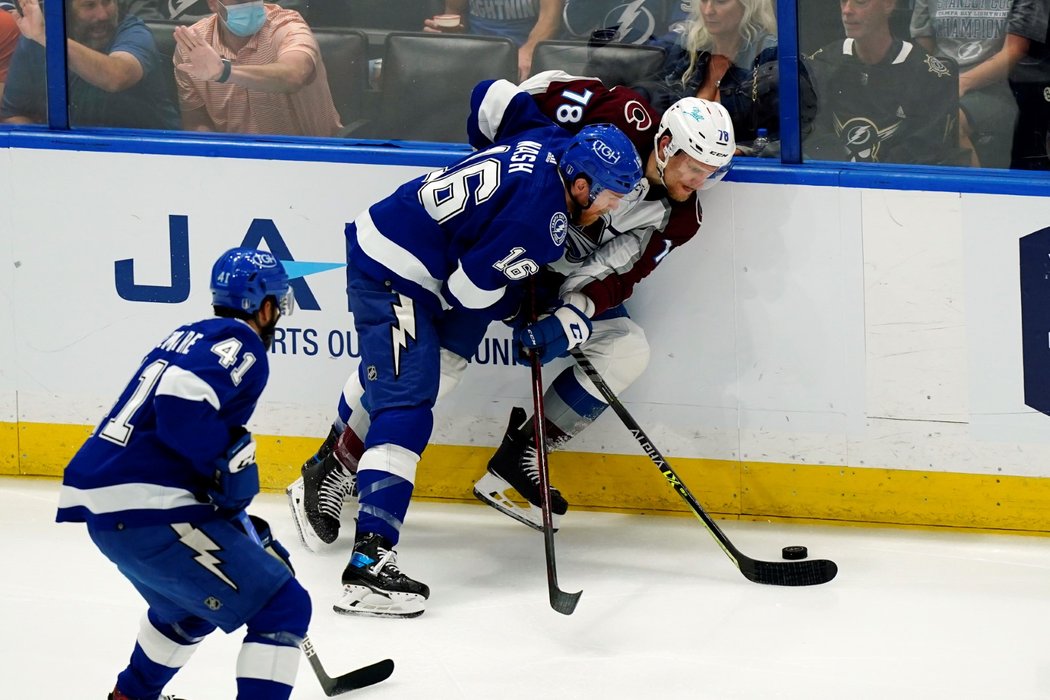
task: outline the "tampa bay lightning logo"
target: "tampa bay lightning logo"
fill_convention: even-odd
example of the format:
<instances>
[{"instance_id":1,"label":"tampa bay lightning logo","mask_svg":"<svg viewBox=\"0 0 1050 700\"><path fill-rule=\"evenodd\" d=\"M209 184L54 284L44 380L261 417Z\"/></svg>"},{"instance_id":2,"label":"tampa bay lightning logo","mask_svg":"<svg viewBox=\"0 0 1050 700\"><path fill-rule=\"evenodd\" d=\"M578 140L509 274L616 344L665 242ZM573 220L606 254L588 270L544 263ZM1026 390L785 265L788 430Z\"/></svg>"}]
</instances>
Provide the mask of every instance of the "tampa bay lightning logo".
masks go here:
<instances>
[{"instance_id":1,"label":"tampa bay lightning logo","mask_svg":"<svg viewBox=\"0 0 1050 700\"><path fill-rule=\"evenodd\" d=\"M950 76L950 71L946 64L934 56L927 56L925 60L929 72L934 74L938 77Z\"/></svg>"},{"instance_id":2,"label":"tampa bay lightning logo","mask_svg":"<svg viewBox=\"0 0 1050 700\"><path fill-rule=\"evenodd\" d=\"M553 241L556 246L561 246L565 241L568 230L568 222L566 214L562 212L556 212L552 217L550 223L550 233Z\"/></svg>"}]
</instances>

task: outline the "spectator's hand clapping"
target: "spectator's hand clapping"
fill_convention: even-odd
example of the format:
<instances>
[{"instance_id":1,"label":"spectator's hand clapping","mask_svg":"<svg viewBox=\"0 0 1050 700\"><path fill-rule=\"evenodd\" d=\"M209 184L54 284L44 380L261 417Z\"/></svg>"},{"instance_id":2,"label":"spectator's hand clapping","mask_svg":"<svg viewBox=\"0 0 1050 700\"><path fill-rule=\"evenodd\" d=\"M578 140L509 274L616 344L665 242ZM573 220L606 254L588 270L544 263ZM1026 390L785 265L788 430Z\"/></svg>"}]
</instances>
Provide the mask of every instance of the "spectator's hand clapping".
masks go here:
<instances>
[{"instance_id":1,"label":"spectator's hand clapping","mask_svg":"<svg viewBox=\"0 0 1050 700\"><path fill-rule=\"evenodd\" d=\"M177 69L198 80L214 81L222 75L223 71L222 60L213 47L202 39L187 26L177 26L174 32L177 47L188 57L188 61L178 64Z\"/></svg>"},{"instance_id":2,"label":"spectator's hand clapping","mask_svg":"<svg viewBox=\"0 0 1050 700\"><path fill-rule=\"evenodd\" d=\"M46 46L45 25L42 9L38 0L20 0L21 14L15 11L14 16L19 29L22 35L42 46Z\"/></svg>"}]
</instances>

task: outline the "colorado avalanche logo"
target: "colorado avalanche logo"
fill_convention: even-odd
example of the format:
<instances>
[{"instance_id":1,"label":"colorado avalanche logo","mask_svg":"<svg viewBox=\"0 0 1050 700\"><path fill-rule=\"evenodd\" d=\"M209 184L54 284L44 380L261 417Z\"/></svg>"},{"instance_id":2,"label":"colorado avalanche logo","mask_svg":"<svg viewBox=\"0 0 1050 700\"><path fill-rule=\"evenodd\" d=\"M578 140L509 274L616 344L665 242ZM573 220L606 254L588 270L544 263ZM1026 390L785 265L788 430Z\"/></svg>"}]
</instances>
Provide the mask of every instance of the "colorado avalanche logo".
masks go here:
<instances>
[{"instance_id":1,"label":"colorado avalanche logo","mask_svg":"<svg viewBox=\"0 0 1050 700\"><path fill-rule=\"evenodd\" d=\"M550 223L550 233L553 241L556 246L561 246L565 241L568 229L568 223L567 216L561 212L556 212L552 217Z\"/></svg>"}]
</instances>

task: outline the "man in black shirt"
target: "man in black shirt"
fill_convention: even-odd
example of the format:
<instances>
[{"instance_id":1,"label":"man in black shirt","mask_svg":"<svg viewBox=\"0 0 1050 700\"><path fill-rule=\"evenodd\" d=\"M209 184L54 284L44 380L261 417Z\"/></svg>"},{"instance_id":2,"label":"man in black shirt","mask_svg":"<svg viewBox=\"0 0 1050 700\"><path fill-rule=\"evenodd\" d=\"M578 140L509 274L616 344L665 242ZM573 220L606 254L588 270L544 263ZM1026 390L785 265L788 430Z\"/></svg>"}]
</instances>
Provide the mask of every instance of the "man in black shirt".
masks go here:
<instances>
[{"instance_id":1,"label":"man in black shirt","mask_svg":"<svg viewBox=\"0 0 1050 700\"><path fill-rule=\"evenodd\" d=\"M928 54L917 45L894 38L890 30L890 19L896 0L841 0L840 5L846 39L827 45L805 60L817 93L818 109L813 129L802 145L808 159L861 162L912 163L955 165L966 164L968 159L958 146L958 75L954 66Z\"/></svg>"}]
</instances>

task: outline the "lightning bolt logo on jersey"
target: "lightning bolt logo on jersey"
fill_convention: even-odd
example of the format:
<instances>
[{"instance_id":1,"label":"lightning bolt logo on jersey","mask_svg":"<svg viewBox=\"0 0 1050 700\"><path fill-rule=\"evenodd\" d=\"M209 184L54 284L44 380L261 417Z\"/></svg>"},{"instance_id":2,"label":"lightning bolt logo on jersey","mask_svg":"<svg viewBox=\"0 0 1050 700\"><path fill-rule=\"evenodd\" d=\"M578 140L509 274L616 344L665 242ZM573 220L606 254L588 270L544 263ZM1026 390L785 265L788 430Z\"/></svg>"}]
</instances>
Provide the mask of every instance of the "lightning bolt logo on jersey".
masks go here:
<instances>
[{"instance_id":1,"label":"lightning bolt logo on jersey","mask_svg":"<svg viewBox=\"0 0 1050 700\"><path fill-rule=\"evenodd\" d=\"M199 554L193 558L201 566L235 591L239 588L219 567L223 562L211 552L221 551L221 547L211 539L203 531L185 523L172 524L172 528L179 536L180 542Z\"/></svg>"},{"instance_id":2,"label":"lightning bolt logo on jersey","mask_svg":"<svg viewBox=\"0 0 1050 700\"><path fill-rule=\"evenodd\" d=\"M415 340L415 313L412 299L399 293L395 293L397 301L392 304L396 320L391 327L391 335L393 352L394 378L400 376L401 351L408 348L408 339Z\"/></svg>"}]
</instances>

